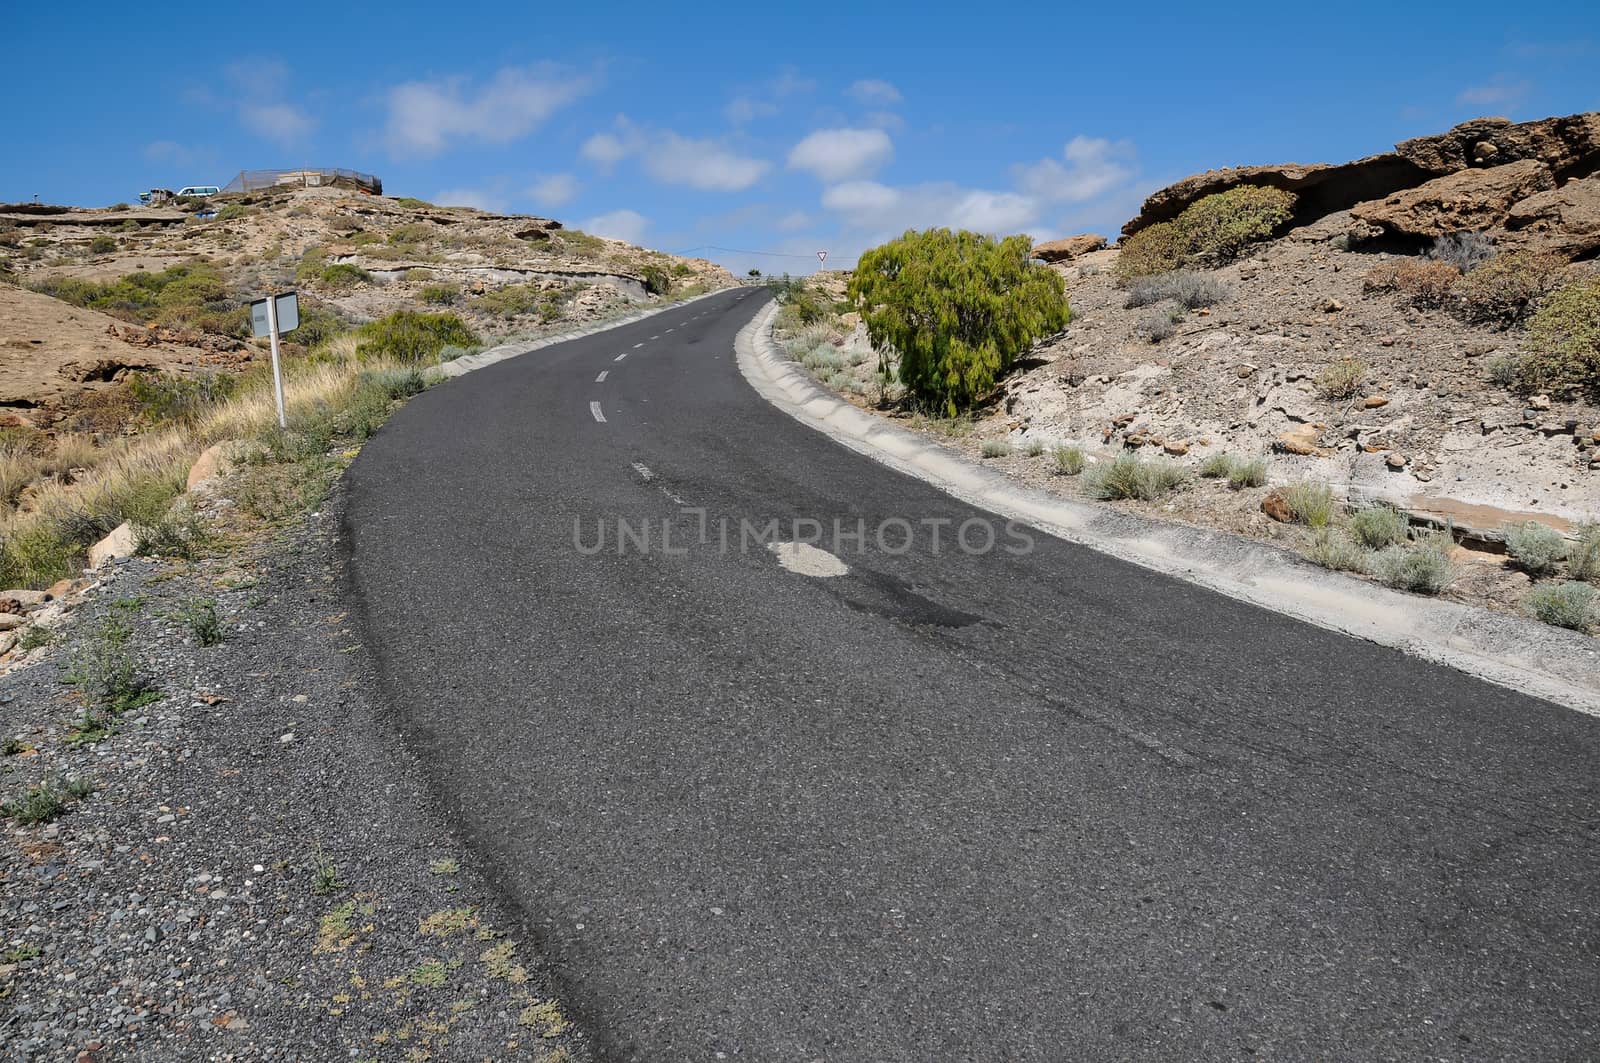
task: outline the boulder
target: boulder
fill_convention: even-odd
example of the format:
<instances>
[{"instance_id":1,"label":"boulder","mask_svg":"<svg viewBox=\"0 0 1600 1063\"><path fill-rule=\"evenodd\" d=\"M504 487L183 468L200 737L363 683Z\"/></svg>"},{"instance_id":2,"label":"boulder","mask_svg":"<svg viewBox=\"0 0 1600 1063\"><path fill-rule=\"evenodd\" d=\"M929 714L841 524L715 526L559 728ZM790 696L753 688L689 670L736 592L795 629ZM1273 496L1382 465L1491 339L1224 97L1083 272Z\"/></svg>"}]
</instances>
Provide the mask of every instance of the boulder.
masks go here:
<instances>
[{"instance_id":1,"label":"boulder","mask_svg":"<svg viewBox=\"0 0 1600 1063\"><path fill-rule=\"evenodd\" d=\"M1496 117L1480 118L1461 123L1445 133L1408 140L1396 145L1395 154L1426 172L1441 175L1472 168L1497 167L1523 160L1538 160L1560 176L1591 167L1600 157L1600 111L1519 123Z\"/></svg>"},{"instance_id":2,"label":"boulder","mask_svg":"<svg viewBox=\"0 0 1600 1063\"><path fill-rule=\"evenodd\" d=\"M1293 523L1295 518L1293 511L1279 489L1274 489L1263 498L1260 504L1261 511L1273 520L1282 523Z\"/></svg>"},{"instance_id":3,"label":"boulder","mask_svg":"<svg viewBox=\"0 0 1600 1063\"><path fill-rule=\"evenodd\" d=\"M98 568L108 561L132 556L138 545L138 539L130 523L124 522L102 539L90 547L88 554L89 568Z\"/></svg>"},{"instance_id":4,"label":"boulder","mask_svg":"<svg viewBox=\"0 0 1600 1063\"><path fill-rule=\"evenodd\" d=\"M1505 221L1506 235L1500 242L1506 246L1553 252L1571 260L1600 250L1600 174L1586 178L1572 180L1559 188L1536 193L1513 205Z\"/></svg>"},{"instance_id":5,"label":"boulder","mask_svg":"<svg viewBox=\"0 0 1600 1063\"><path fill-rule=\"evenodd\" d=\"M1304 456L1324 456L1329 452L1319 444L1320 429L1316 424L1304 423L1279 434L1275 442L1275 449L1281 452Z\"/></svg>"},{"instance_id":6,"label":"boulder","mask_svg":"<svg viewBox=\"0 0 1600 1063\"><path fill-rule=\"evenodd\" d=\"M1097 234L1080 234L1035 245L1032 252L1035 257L1051 263L1073 260L1086 254L1103 249L1107 244L1106 238Z\"/></svg>"},{"instance_id":7,"label":"boulder","mask_svg":"<svg viewBox=\"0 0 1600 1063\"><path fill-rule=\"evenodd\" d=\"M193 492L199 487L224 475L231 470L233 464L228 455L229 443L219 442L205 449L196 460L189 471L186 483L186 490Z\"/></svg>"},{"instance_id":8,"label":"boulder","mask_svg":"<svg viewBox=\"0 0 1600 1063\"><path fill-rule=\"evenodd\" d=\"M1527 159L1492 168L1463 170L1437 178L1379 200L1358 204L1350 209L1352 217L1386 234L1426 238L1468 230L1483 230L1504 222L1515 204L1537 193L1555 189L1555 179L1550 167L1540 160Z\"/></svg>"}]
</instances>

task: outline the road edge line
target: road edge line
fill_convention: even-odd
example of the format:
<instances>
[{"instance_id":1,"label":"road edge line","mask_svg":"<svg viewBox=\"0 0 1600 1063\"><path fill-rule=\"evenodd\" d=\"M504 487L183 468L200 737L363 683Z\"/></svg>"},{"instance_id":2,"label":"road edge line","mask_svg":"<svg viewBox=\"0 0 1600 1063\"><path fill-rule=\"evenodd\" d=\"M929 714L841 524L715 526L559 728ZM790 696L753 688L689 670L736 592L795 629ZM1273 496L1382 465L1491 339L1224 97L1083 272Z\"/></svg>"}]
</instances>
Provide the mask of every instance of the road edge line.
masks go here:
<instances>
[{"instance_id":1,"label":"road edge line","mask_svg":"<svg viewBox=\"0 0 1600 1063\"><path fill-rule=\"evenodd\" d=\"M777 409L866 457L928 483L961 500L1056 537L1314 625L1391 648L1592 715L1600 716L1600 639L1454 602L1409 595L1316 567L1288 550L1217 532L1171 524L1055 496L1010 481L1004 475L857 408L833 394L780 352L771 333L776 302L758 313L736 336L737 366L748 383Z\"/></svg>"}]
</instances>

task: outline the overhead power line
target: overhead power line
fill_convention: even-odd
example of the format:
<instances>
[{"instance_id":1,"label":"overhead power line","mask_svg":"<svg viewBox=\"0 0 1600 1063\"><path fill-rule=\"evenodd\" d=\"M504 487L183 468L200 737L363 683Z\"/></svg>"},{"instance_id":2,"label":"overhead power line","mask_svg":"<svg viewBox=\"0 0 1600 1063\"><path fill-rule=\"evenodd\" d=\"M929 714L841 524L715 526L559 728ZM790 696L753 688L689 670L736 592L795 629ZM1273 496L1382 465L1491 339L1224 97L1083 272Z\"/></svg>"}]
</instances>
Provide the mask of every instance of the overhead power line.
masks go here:
<instances>
[{"instance_id":1,"label":"overhead power line","mask_svg":"<svg viewBox=\"0 0 1600 1063\"><path fill-rule=\"evenodd\" d=\"M815 255L737 249L712 245L701 245L672 253L678 255L689 255L699 251L711 250L738 254L805 259L813 259Z\"/></svg>"}]
</instances>

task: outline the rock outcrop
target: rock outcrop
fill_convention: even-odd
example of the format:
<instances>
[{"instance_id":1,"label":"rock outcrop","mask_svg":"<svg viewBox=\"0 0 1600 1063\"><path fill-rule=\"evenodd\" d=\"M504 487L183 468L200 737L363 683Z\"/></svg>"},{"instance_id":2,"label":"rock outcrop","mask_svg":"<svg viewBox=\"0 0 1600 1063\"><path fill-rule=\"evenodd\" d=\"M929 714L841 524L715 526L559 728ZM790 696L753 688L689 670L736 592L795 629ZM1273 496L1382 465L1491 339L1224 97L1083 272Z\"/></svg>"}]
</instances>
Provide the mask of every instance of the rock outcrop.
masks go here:
<instances>
[{"instance_id":1,"label":"rock outcrop","mask_svg":"<svg viewBox=\"0 0 1600 1063\"><path fill-rule=\"evenodd\" d=\"M1559 188L1534 194L1512 206L1504 223L1507 231L1500 243L1512 246L1551 251L1571 259L1600 252L1600 175L1571 181Z\"/></svg>"},{"instance_id":2,"label":"rock outcrop","mask_svg":"<svg viewBox=\"0 0 1600 1063\"><path fill-rule=\"evenodd\" d=\"M1035 257L1049 263L1069 261L1104 248L1107 244L1106 238L1097 234L1080 234L1035 245L1032 252Z\"/></svg>"},{"instance_id":3,"label":"rock outcrop","mask_svg":"<svg viewBox=\"0 0 1600 1063\"><path fill-rule=\"evenodd\" d=\"M1305 226L1346 209L1357 219L1357 234L1385 234L1415 239L1466 229L1483 229L1501 225L1535 234L1563 227L1569 215L1581 222L1592 208L1593 194L1586 181L1600 171L1600 111L1520 123L1501 118L1476 118L1441 134L1403 141L1393 151L1338 165L1293 163L1220 169L1188 177L1152 194L1122 231L1124 238L1154 223L1171 220L1199 198L1243 185L1265 185L1296 193L1295 226ZM1561 241L1559 249L1568 256L1587 253L1594 246L1582 236L1575 241ZM1562 197L1569 183L1584 182L1570 197ZM1520 212L1517 205L1532 198L1530 208Z\"/></svg>"},{"instance_id":4,"label":"rock outcrop","mask_svg":"<svg viewBox=\"0 0 1600 1063\"><path fill-rule=\"evenodd\" d=\"M1514 206L1534 194L1555 190L1555 177L1550 167L1538 159L1523 159L1505 165L1457 171L1391 195L1382 200L1358 204L1350 210L1352 217L1373 227L1372 236L1384 235L1429 238L1467 230L1485 230L1505 222Z\"/></svg>"}]
</instances>

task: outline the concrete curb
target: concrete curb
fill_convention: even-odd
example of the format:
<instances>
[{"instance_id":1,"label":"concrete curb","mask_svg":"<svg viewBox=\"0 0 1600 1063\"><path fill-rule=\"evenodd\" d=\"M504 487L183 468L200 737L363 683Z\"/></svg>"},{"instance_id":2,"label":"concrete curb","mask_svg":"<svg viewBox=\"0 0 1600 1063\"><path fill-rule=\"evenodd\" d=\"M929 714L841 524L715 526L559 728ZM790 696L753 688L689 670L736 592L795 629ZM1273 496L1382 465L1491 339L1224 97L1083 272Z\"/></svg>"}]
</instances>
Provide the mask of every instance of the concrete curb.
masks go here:
<instances>
[{"instance_id":1,"label":"concrete curb","mask_svg":"<svg viewBox=\"0 0 1600 1063\"><path fill-rule=\"evenodd\" d=\"M681 301L665 304L591 326L526 342L502 344L481 352L456 359L435 368L434 373L441 378L453 378L484 367L546 347L595 334L640 321L664 312L681 308L733 289L725 288L701 294Z\"/></svg>"},{"instance_id":2,"label":"concrete curb","mask_svg":"<svg viewBox=\"0 0 1600 1063\"><path fill-rule=\"evenodd\" d=\"M756 391L782 411L856 451L898 471L923 480L968 503L1054 536L1318 626L1382 645L1594 715L1600 715L1600 640L1543 624L1450 602L1406 594L1318 568L1288 551L1220 533L1164 523L1090 504L1064 499L1014 483L1001 474L853 406L829 392L779 350L771 334L776 304L760 312L737 336L738 368Z\"/></svg>"}]
</instances>

